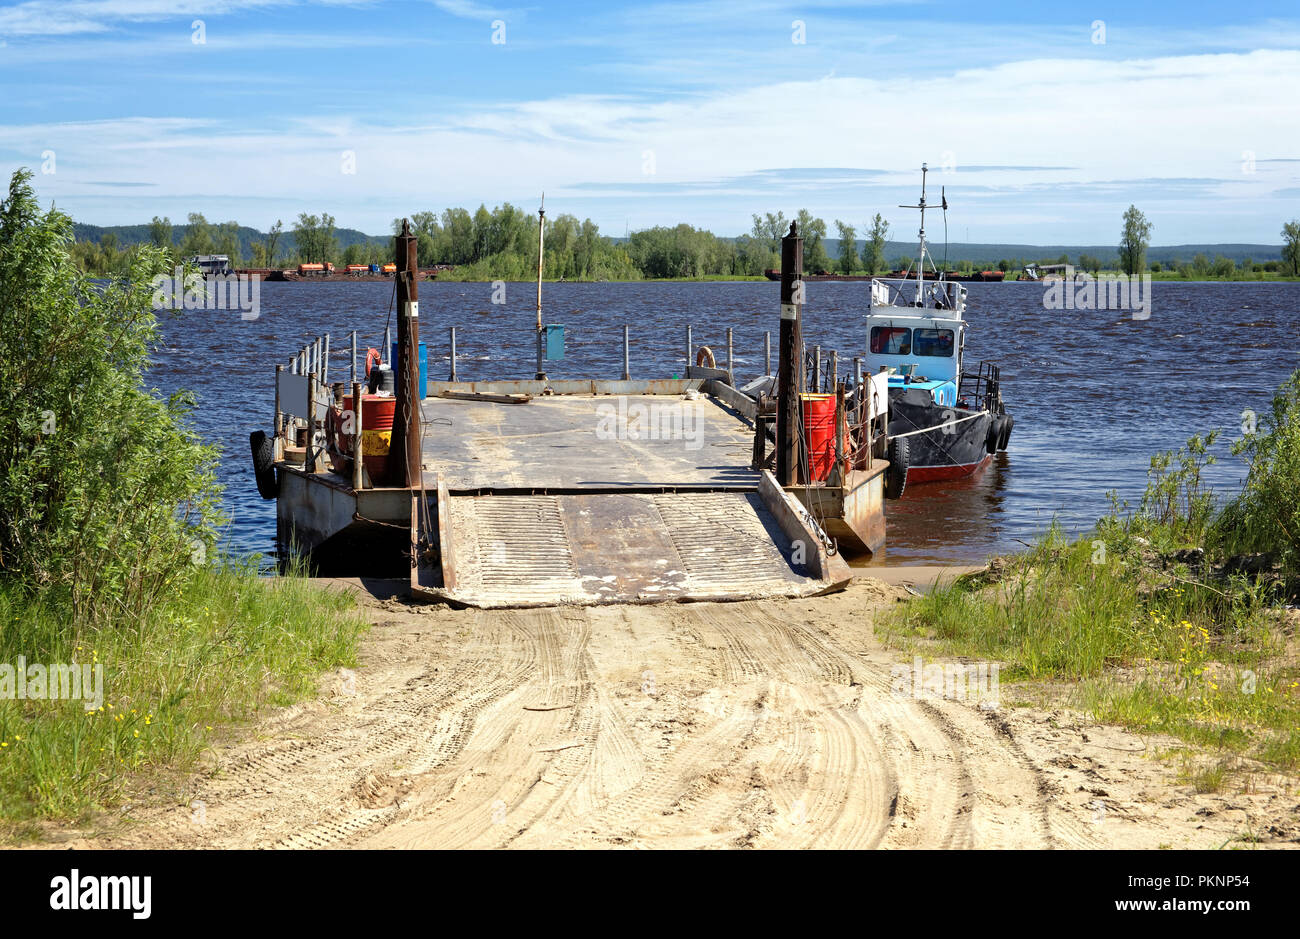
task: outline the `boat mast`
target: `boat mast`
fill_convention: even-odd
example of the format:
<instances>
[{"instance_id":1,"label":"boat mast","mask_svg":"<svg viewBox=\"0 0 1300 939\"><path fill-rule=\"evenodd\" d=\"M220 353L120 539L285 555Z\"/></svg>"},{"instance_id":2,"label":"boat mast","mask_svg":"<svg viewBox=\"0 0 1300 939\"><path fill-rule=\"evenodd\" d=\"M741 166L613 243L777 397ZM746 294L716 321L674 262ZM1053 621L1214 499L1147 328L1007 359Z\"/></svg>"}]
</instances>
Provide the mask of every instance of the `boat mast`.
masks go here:
<instances>
[{"instance_id":1,"label":"boat mast","mask_svg":"<svg viewBox=\"0 0 1300 939\"><path fill-rule=\"evenodd\" d=\"M901 208L915 208L920 210L920 224L919 237L920 247L917 265L917 284L915 300L915 306L923 306L924 265L927 251L924 227L924 214L926 206L926 175L928 171L927 164L923 163L922 168L923 178L921 195L919 204L912 206L900 205Z\"/></svg>"}]
</instances>

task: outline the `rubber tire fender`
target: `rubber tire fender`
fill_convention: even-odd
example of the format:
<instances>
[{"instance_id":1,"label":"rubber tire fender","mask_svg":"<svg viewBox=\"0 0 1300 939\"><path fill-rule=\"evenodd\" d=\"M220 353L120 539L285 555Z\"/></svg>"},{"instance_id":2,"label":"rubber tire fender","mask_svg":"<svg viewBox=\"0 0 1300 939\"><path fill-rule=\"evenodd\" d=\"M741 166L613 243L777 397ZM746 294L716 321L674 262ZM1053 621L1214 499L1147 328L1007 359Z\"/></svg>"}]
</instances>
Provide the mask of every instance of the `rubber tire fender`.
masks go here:
<instances>
[{"instance_id":1,"label":"rubber tire fender","mask_svg":"<svg viewBox=\"0 0 1300 939\"><path fill-rule=\"evenodd\" d=\"M996 452L998 448L998 443L1001 437L1002 424L1001 417L996 414L990 414L990 423L986 435L986 449L988 453L992 454Z\"/></svg>"},{"instance_id":2,"label":"rubber tire fender","mask_svg":"<svg viewBox=\"0 0 1300 939\"><path fill-rule=\"evenodd\" d=\"M999 440L998 449L1004 451L1008 449L1009 440L1014 424L1014 418L1008 413L1003 416L1004 425Z\"/></svg>"},{"instance_id":3,"label":"rubber tire fender","mask_svg":"<svg viewBox=\"0 0 1300 939\"><path fill-rule=\"evenodd\" d=\"M887 455L889 466L885 473L884 488L884 498L894 500L901 498L905 490L907 473L910 465L910 454L909 439L905 437L896 437L889 440L887 448Z\"/></svg>"},{"instance_id":4,"label":"rubber tire fender","mask_svg":"<svg viewBox=\"0 0 1300 939\"><path fill-rule=\"evenodd\" d=\"M268 500L277 498L278 493L278 484L274 462L274 439L259 429L250 434L250 446L257 489L262 497Z\"/></svg>"}]
</instances>

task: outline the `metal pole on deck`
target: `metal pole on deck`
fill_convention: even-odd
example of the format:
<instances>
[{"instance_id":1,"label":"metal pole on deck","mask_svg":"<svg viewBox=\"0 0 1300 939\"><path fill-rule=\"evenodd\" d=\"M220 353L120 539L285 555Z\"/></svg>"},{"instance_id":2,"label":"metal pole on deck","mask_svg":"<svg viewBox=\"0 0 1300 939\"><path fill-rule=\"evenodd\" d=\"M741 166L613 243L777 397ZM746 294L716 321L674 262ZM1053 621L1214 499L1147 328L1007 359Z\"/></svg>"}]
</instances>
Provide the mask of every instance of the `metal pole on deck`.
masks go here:
<instances>
[{"instance_id":1,"label":"metal pole on deck","mask_svg":"<svg viewBox=\"0 0 1300 939\"><path fill-rule=\"evenodd\" d=\"M829 388L833 391L839 380L838 371L838 355L837 350L832 350L830 356Z\"/></svg>"},{"instance_id":2,"label":"metal pole on deck","mask_svg":"<svg viewBox=\"0 0 1300 939\"><path fill-rule=\"evenodd\" d=\"M837 379L835 383L836 404L835 419L835 464L832 478L839 478L841 473L842 463L846 457L845 450L845 385Z\"/></svg>"},{"instance_id":3,"label":"metal pole on deck","mask_svg":"<svg viewBox=\"0 0 1300 939\"><path fill-rule=\"evenodd\" d=\"M396 410L389 464L392 480L397 486L414 487L420 483L422 472L422 458L420 444L420 407L418 353L419 333L417 239L410 229L409 220L403 219L402 231L396 238L396 293L397 317Z\"/></svg>"},{"instance_id":4,"label":"metal pole on deck","mask_svg":"<svg viewBox=\"0 0 1300 939\"><path fill-rule=\"evenodd\" d=\"M450 371L449 380L453 382L458 381L457 377L456 360L457 356L456 341L456 328L452 325L449 329L450 355Z\"/></svg>"},{"instance_id":5,"label":"metal pole on deck","mask_svg":"<svg viewBox=\"0 0 1300 939\"><path fill-rule=\"evenodd\" d=\"M282 414L280 392L280 379L285 367L281 364L277 364L276 367L274 403L274 436L278 438L281 434L282 418Z\"/></svg>"},{"instance_id":6,"label":"metal pole on deck","mask_svg":"<svg viewBox=\"0 0 1300 939\"><path fill-rule=\"evenodd\" d=\"M356 385L357 379L357 331L353 330L350 337L351 343L351 351L350 384Z\"/></svg>"},{"instance_id":7,"label":"metal pole on deck","mask_svg":"<svg viewBox=\"0 0 1300 939\"><path fill-rule=\"evenodd\" d=\"M326 333L323 338L322 357L322 385L328 386L328 373L330 345L330 334Z\"/></svg>"},{"instance_id":8,"label":"metal pole on deck","mask_svg":"<svg viewBox=\"0 0 1300 939\"><path fill-rule=\"evenodd\" d=\"M765 331L765 365L764 376L772 375L771 362L771 335L770 331Z\"/></svg>"},{"instance_id":9,"label":"metal pole on deck","mask_svg":"<svg viewBox=\"0 0 1300 939\"><path fill-rule=\"evenodd\" d=\"M728 381L733 387L735 384L733 358L733 328L727 327L727 361Z\"/></svg>"},{"instance_id":10,"label":"metal pole on deck","mask_svg":"<svg viewBox=\"0 0 1300 939\"><path fill-rule=\"evenodd\" d=\"M352 453L353 461L353 490L360 491L363 487L363 450L362 439L363 425L362 421L363 403L360 384L354 380L351 385L352 393L353 426L354 430Z\"/></svg>"},{"instance_id":11,"label":"metal pole on deck","mask_svg":"<svg viewBox=\"0 0 1300 939\"><path fill-rule=\"evenodd\" d=\"M544 335L542 319L542 282L544 258L544 192L539 209L539 237L536 306L537 364L535 379L542 381L548 380L543 365L543 355Z\"/></svg>"},{"instance_id":12,"label":"metal pole on deck","mask_svg":"<svg viewBox=\"0 0 1300 939\"><path fill-rule=\"evenodd\" d=\"M316 408L316 372L308 372L307 435L305 458L305 468L308 473L315 473L316 469L314 444L315 440Z\"/></svg>"},{"instance_id":13,"label":"metal pole on deck","mask_svg":"<svg viewBox=\"0 0 1300 939\"><path fill-rule=\"evenodd\" d=\"M692 326L686 325L686 370L683 374L683 377L689 377L689 370L693 361L694 355L692 336Z\"/></svg>"},{"instance_id":14,"label":"metal pole on deck","mask_svg":"<svg viewBox=\"0 0 1300 939\"><path fill-rule=\"evenodd\" d=\"M629 327L626 323L623 328L623 350L624 354L623 381L630 381L630 344Z\"/></svg>"},{"instance_id":15,"label":"metal pole on deck","mask_svg":"<svg viewBox=\"0 0 1300 939\"><path fill-rule=\"evenodd\" d=\"M798 432L800 414L798 393L803 383L801 323L801 311L803 298L802 269L802 238L798 235L797 223L792 222L788 234L782 239L781 250L782 258L780 300L780 325L777 385L778 391L776 474L777 482L784 486L795 484L798 465Z\"/></svg>"},{"instance_id":16,"label":"metal pole on deck","mask_svg":"<svg viewBox=\"0 0 1300 939\"><path fill-rule=\"evenodd\" d=\"M381 361L388 362L391 369L395 364L391 361L391 351L392 347L391 328L386 325L384 333L384 345L381 356Z\"/></svg>"},{"instance_id":17,"label":"metal pole on deck","mask_svg":"<svg viewBox=\"0 0 1300 939\"><path fill-rule=\"evenodd\" d=\"M822 389L821 374L822 370L821 367L822 357L820 345L814 346L813 375L812 386L810 390L814 393L820 393Z\"/></svg>"}]
</instances>

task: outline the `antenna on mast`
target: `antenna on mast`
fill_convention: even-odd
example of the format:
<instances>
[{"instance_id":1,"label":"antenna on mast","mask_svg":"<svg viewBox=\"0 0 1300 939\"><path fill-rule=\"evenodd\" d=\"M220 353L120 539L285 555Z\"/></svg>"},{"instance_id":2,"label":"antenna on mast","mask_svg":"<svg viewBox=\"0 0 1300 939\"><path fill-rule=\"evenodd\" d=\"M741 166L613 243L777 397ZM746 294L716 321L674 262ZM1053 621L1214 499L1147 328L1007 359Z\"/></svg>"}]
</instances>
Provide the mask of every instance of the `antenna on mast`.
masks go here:
<instances>
[{"instance_id":1,"label":"antenna on mast","mask_svg":"<svg viewBox=\"0 0 1300 939\"><path fill-rule=\"evenodd\" d=\"M927 252L924 225L924 214L926 207L926 175L928 171L927 163L922 163L923 179L921 196L918 205L900 205L901 208L914 208L920 210L920 228L919 233L920 249L917 267L917 288L915 306L923 305L924 264Z\"/></svg>"}]
</instances>

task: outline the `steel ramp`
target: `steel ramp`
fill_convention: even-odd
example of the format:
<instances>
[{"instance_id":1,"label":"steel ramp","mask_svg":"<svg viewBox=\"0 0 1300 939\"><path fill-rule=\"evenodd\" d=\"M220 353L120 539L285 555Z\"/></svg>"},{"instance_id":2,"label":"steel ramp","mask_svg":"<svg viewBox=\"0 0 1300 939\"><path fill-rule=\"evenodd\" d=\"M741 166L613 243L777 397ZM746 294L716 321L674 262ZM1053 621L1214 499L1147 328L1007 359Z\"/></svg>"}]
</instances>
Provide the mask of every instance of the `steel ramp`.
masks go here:
<instances>
[{"instance_id":1,"label":"steel ramp","mask_svg":"<svg viewBox=\"0 0 1300 939\"><path fill-rule=\"evenodd\" d=\"M645 493L602 491L573 494L480 494L448 495L442 486L436 496L429 492L428 504L437 514L439 564L426 563L411 573L414 593L479 607L519 607L570 604L645 603L675 600L732 600L816 594L842 586L848 579L846 566L827 577L824 553L817 562L819 546L789 537L789 519L776 519L768 497L757 491L709 491ZM436 541L430 530L424 540Z\"/></svg>"}]
</instances>

